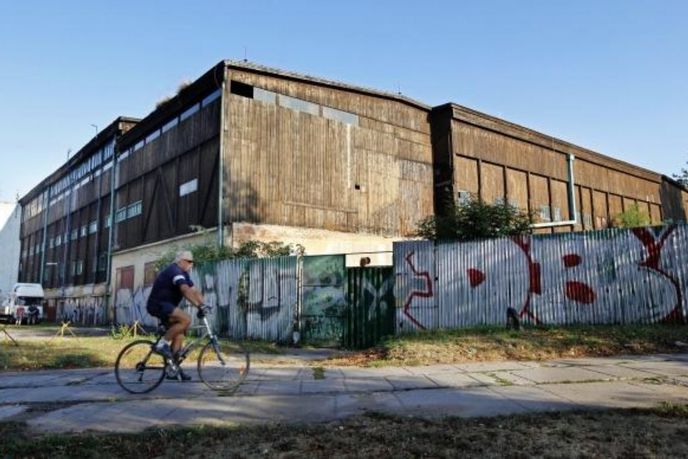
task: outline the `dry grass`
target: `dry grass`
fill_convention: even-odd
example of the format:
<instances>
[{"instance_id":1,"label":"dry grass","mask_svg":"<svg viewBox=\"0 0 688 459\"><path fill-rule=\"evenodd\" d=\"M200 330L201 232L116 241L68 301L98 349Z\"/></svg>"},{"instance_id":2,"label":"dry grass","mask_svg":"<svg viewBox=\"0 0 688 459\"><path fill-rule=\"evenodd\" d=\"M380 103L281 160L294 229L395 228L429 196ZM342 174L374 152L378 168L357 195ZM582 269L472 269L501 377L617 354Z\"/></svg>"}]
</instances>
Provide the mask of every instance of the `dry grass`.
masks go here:
<instances>
[{"instance_id":1,"label":"dry grass","mask_svg":"<svg viewBox=\"0 0 688 459\"><path fill-rule=\"evenodd\" d=\"M462 330L440 330L389 338L376 348L353 353L347 356L330 359L319 364L352 366L417 365L508 360L543 360L557 358L595 357L628 354L638 354L686 352L688 348L679 343L688 343L688 325L639 325L635 326L604 326L531 328L520 331L512 331L494 327Z\"/></svg>"},{"instance_id":2,"label":"dry grass","mask_svg":"<svg viewBox=\"0 0 688 459\"><path fill-rule=\"evenodd\" d=\"M16 423L0 424L0 435L3 439L0 449L2 457L184 457L188 458L263 457L297 458L304 457L346 458L351 457L507 457L514 458L549 457L687 457L688 408L684 406L665 406L658 409L552 413L473 419L450 418L434 420L373 414L325 424L249 426L231 428L157 429L135 434L89 434L29 437L23 425Z\"/></svg>"}]
</instances>

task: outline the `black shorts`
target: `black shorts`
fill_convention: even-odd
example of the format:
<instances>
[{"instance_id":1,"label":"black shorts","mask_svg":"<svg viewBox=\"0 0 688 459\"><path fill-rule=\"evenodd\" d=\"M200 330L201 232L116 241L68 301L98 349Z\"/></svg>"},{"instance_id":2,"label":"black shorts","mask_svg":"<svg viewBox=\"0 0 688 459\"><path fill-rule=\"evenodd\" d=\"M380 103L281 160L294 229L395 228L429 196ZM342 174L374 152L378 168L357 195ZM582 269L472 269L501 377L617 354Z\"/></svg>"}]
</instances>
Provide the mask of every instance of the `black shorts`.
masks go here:
<instances>
[{"instance_id":1,"label":"black shorts","mask_svg":"<svg viewBox=\"0 0 688 459\"><path fill-rule=\"evenodd\" d=\"M149 314L156 317L160 320L162 324L167 325L169 324L169 316L177 306L171 303L167 302L149 302L147 305L147 310Z\"/></svg>"}]
</instances>

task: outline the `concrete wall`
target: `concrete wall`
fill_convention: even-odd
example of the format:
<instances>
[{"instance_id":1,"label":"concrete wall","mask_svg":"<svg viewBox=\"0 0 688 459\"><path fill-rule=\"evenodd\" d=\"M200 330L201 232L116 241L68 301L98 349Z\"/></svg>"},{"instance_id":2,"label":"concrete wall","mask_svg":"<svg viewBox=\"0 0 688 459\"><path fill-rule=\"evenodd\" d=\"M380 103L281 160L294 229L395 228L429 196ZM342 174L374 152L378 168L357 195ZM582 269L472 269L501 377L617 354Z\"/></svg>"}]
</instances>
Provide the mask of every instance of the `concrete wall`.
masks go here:
<instances>
[{"instance_id":1,"label":"concrete wall","mask_svg":"<svg viewBox=\"0 0 688 459\"><path fill-rule=\"evenodd\" d=\"M3 261L0 264L0 303L4 300L5 295L9 292L13 284L17 282L18 274L18 268L20 253L20 242L19 238L21 218L21 209L18 203L4 202L0 202L0 257Z\"/></svg>"},{"instance_id":2,"label":"concrete wall","mask_svg":"<svg viewBox=\"0 0 688 459\"><path fill-rule=\"evenodd\" d=\"M264 242L276 241L288 244L301 244L305 249L305 255L351 254L346 256L346 266L359 266L361 257L370 257L370 266L392 266L392 258L393 242L405 239L400 237L387 237L374 234L341 232L328 230L286 226L243 223L233 223L231 233L232 237L231 242L233 246L237 247L250 240L256 240Z\"/></svg>"}]
</instances>

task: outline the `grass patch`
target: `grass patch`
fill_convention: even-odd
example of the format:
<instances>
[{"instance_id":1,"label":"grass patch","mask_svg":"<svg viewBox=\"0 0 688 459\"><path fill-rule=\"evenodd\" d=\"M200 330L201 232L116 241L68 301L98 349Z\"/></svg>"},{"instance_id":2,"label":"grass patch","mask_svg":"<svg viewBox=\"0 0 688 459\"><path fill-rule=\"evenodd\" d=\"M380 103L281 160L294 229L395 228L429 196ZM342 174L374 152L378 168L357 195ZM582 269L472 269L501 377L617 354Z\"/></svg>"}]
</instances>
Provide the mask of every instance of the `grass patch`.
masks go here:
<instances>
[{"instance_id":1,"label":"grass patch","mask_svg":"<svg viewBox=\"0 0 688 459\"><path fill-rule=\"evenodd\" d=\"M375 348L328 360L326 365L351 365L376 367L390 365L419 365L508 360L542 360L560 358L599 357L629 354L641 354L686 352L688 348L674 344L678 341L685 342L688 335L688 325L631 325L621 326L532 327L519 331L508 330L500 327L484 327L456 330L436 330L388 338Z\"/></svg>"},{"instance_id":2,"label":"grass patch","mask_svg":"<svg viewBox=\"0 0 688 459\"><path fill-rule=\"evenodd\" d=\"M68 369L102 367L114 367L117 356L124 346L135 340L144 339L153 339L153 337L122 337L104 336L92 337L84 336L74 337L65 335L65 337L25 338L14 336L20 346L16 346L9 341L0 342L0 371L18 371L48 369ZM282 352L280 348L272 343L253 341L242 342L243 347L252 353L263 353L278 354ZM196 361L200 346L186 358L187 363ZM230 348L236 344L222 339L222 343Z\"/></svg>"},{"instance_id":3,"label":"grass patch","mask_svg":"<svg viewBox=\"0 0 688 459\"><path fill-rule=\"evenodd\" d=\"M0 449L2 456L48 458L77 457L177 457L181 455L191 458L226 457L395 457L675 457L685 457L687 451L685 436L688 431L688 407L665 404L659 408L584 412L547 413L476 419L449 418L434 420L378 414L372 414L324 424L243 426L230 428L206 427L171 429L155 429L133 434L30 435L22 423L0 423L0 435L3 439Z\"/></svg>"},{"instance_id":4,"label":"grass patch","mask_svg":"<svg viewBox=\"0 0 688 459\"><path fill-rule=\"evenodd\" d=\"M323 367L319 366L318 367L314 367L312 368L313 374L313 378L316 380L321 380L325 379L325 370Z\"/></svg>"}]
</instances>

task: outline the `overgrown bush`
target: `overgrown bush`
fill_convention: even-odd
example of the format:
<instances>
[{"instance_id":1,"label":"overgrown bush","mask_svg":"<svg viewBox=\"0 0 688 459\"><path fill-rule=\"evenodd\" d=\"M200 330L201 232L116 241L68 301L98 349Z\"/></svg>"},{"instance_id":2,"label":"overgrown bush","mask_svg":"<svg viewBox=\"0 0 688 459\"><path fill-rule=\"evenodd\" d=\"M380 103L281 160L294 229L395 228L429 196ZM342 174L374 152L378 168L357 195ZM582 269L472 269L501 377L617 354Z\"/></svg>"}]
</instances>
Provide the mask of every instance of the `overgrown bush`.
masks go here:
<instances>
[{"instance_id":1,"label":"overgrown bush","mask_svg":"<svg viewBox=\"0 0 688 459\"><path fill-rule=\"evenodd\" d=\"M194 257L194 263L200 263L227 259L248 258L264 258L286 256L298 256L303 255L305 248L299 244L290 244L274 241L268 242L252 241L248 241L243 243L236 249L226 246L221 246L214 242L207 242L193 245L184 249L191 251ZM176 253L179 248L166 252L156 263L156 270L160 270L174 261Z\"/></svg>"},{"instance_id":2,"label":"overgrown bush","mask_svg":"<svg viewBox=\"0 0 688 459\"><path fill-rule=\"evenodd\" d=\"M475 197L471 197L460 203L451 202L447 205L444 214L428 217L420 221L417 226L416 236L432 240L448 240L469 241L492 238L530 234L533 220L533 214L514 206L507 202L487 203Z\"/></svg>"}]
</instances>

